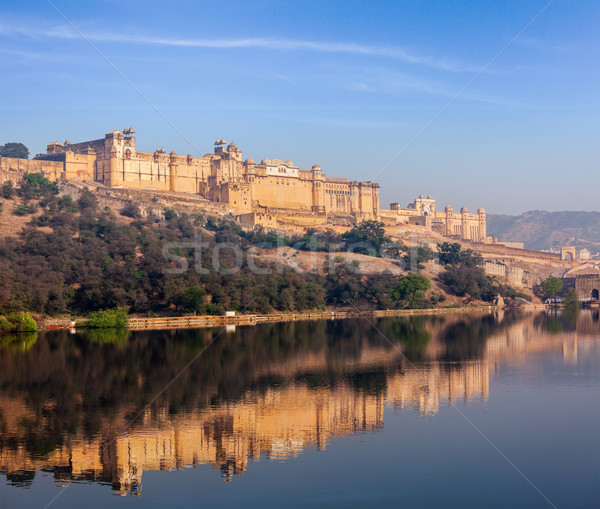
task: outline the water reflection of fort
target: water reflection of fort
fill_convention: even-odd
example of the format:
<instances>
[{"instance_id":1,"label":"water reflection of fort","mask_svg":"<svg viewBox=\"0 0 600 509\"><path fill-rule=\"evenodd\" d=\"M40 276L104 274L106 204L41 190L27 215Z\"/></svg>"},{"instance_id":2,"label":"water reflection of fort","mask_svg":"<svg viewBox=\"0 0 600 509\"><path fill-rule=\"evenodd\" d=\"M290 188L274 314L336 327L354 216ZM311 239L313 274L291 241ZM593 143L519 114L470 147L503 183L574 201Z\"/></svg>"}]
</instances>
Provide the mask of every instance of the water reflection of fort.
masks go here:
<instances>
[{"instance_id":1,"label":"water reflection of fort","mask_svg":"<svg viewBox=\"0 0 600 509\"><path fill-rule=\"evenodd\" d=\"M476 359L451 363L440 358L418 363L418 370L406 363L384 374L381 390L369 386L358 389L351 379L334 384L308 384L297 379L287 385L247 391L236 400L178 414L169 414L167 404L146 413L126 433L116 436L117 432L125 427L135 409L124 408L102 425L102 431L89 439L80 430L68 436L61 445L41 455L34 455L26 446L27 422L35 422L34 411L18 396L1 396L0 404L3 445L0 451L0 470L13 477L39 469L51 470L58 480L89 480L109 483L117 490L136 492L141 485L143 472L149 470L169 470L207 464L220 468L226 479L246 471L249 461L258 461L262 456L277 460L293 457L309 447L324 449L331 438L382 429L385 405L430 415L438 412L440 405L462 401L486 401L489 393L489 378L498 364L506 359L518 359L537 352L555 351L562 354L566 363L577 362L577 348L589 348L598 337L598 323L584 318L575 330L560 333L543 331L530 316L487 336L482 355ZM345 363L359 372L399 363L399 357L385 348L364 345L359 357ZM280 375L288 376L294 373L314 373L326 368L323 356L313 352L273 368ZM447 322L429 325L432 337L424 348L430 357L440 357L445 334L452 334ZM53 403L47 402L47 410L51 412Z\"/></svg>"}]
</instances>

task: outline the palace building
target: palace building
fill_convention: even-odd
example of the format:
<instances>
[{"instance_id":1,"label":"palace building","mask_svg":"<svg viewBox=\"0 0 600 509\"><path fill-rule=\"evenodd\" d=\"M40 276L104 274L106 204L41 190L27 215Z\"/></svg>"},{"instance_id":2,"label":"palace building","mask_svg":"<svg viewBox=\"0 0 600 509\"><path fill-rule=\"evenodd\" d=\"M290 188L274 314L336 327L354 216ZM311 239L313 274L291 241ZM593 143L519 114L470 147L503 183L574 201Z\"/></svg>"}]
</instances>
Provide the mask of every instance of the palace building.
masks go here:
<instances>
[{"instance_id":1,"label":"palace building","mask_svg":"<svg viewBox=\"0 0 600 509\"><path fill-rule=\"evenodd\" d=\"M0 171L41 172L52 180L96 182L108 187L195 194L222 205L244 225L251 226L258 224L274 229L303 230L334 224L352 225L365 220L381 220L388 226L410 225L424 227L445 235L480 242L487 242L485 210L479 209L474 215L464 207L457 213L449 206L443 211L436 211L434 199L421 196L406 208L401 208L396 202L387 210L380 207L378 184L369 181L363 182L325 176L320 166L316 164L310 169L301 169L289 160L263 159L258 163L249 158L243 160L241 151L235 143L219 139L214 142L214 151L203 156L181 155L158 148L152 152L137 151L134 128L107 132L103 138L74 144L68 141L50 143L45 154L39 154L33 160L0 158Z\"/></svg>"}]
</instances>

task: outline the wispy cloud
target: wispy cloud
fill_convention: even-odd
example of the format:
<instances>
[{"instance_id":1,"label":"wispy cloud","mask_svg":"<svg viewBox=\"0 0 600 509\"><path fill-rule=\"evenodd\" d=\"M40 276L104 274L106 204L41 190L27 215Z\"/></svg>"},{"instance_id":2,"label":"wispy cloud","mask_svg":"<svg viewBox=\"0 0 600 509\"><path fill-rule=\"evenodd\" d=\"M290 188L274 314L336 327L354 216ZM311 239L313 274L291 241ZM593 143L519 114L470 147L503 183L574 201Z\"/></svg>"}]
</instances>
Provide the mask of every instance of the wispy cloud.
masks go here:
<instances>
[{"instance_id":1,"label":"wispy cloud","mask_svg":"<svg viewBox=\"0 0 600 509\"><path fill-rule=\"evenodd\" d=\"M351 74L358 77L357 80L346 83L346 88L353 91L369 93L383 93L393 95L404 95L411 92L446 98L452 98L457 94L457 85L437 81L407 73L399 72L394 70L381 68L369 68L360 70L346 71L346 74ZM526 107L526 104L487 94L470 92L464 95L464 99L480 102L515 107Z\"/></svg>"},{"instance_id":2,"label":"wispy cloud","mask_svg":"<svg viewBox=\"0 0 600 509\"><path fill-rule=\"evenodd\" d=\"M402 48L395 46L389 46L367 45L349 42L337 42L276 38L251 37L247 38L215 39L187 39L104 32L82 31L88 39L95 42L112 42L170 47L205 48L220 49L264 49L280 51L308 51L333 54L343 54L389 58L412 64L453 72L478 72L478 67L450 60L438 59L426 56L414 54ZM4 24L0 23L0 35L9 36L23 36L36 39L46 38L59 39L78 39L82 36L67 25L62 25L44 28L32 25Z\"/></svg>"}]
</instances>

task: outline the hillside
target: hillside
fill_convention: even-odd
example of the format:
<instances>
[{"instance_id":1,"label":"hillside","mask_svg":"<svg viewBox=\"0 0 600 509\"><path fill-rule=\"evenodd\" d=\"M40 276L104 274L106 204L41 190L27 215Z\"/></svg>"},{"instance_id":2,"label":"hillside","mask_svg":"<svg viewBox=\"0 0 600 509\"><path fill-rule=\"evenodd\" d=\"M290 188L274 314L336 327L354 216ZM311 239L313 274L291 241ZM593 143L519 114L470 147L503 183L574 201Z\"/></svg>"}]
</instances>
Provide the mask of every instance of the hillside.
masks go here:
<instances>
[{"instance_id":1,"label":"hillside","mask_svg":"<svg viewBox=\"0 0 600 509\"><path fill-rule=\"evenodd\" d=\"M149 201L114 196L110 193L96 193L64 183L59 186L39 174L29 174L16 190L10 183L0 187L0 315L22 310L45 315L81 316L93 311L121 307L130 313L145 316L188 313L222 315L228 310L256 313L279 311L300 311L330 307L362 309L375 308L452 306L490 302L499 294L506 298L524 296L501 281L488 276L468 252L442 264L454 268L442 273L430 250L420 246L413 251L403 242L389 244L382 223L368 222L341 235L332 231L293 237L287 237L260 229L246 230L226 217L205 216L201 207L173 200L161 210L162 196L147 197ZM404 285L414 285L396 291L396 286L414 261L426 280L406 280ZM407 235L412 244L419 242L413 230L395 232L400 239ZM386 258L369 255L385 248Z\"/></svg>"},{"instance_id":2,"label":"hillside","mask_svg":"<svg viewBox=\"0 0 600 509\"><path fill-rule=\"evenodd\" d=\"M529 211L517 216L487 214L487 233L505 241L524 242L526 248L536 250L559 248L566 245L574 245L581 248L587 248L593 253L600 252L600 212L585 212L567 211L561 212Z\"/></svg>"}]
</instances>

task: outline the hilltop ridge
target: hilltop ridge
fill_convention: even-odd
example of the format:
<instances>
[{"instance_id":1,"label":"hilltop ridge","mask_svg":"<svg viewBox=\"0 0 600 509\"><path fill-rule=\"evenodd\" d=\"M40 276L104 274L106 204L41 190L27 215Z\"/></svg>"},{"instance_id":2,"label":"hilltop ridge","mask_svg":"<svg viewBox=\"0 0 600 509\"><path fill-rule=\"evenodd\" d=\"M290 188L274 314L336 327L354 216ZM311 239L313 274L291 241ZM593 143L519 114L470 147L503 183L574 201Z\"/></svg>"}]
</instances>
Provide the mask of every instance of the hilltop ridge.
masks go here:
<instances>
[{"instance_id":1,"label":"hilltop ridge","mask_svg":"<svg viewBox=\"0 0 600 509\"><path fill-rule=\"evenodd\" d=\"M487 229L489 234L501 240L515 242L524 242L527 249L542 250L556 250L565 245L571 245L581 248L586 248L592 253L600 252L600 212L570 211L551 212L538 210L524 212L519 216L491 214L487 214Z\"/></svg>"}]
</instances>

